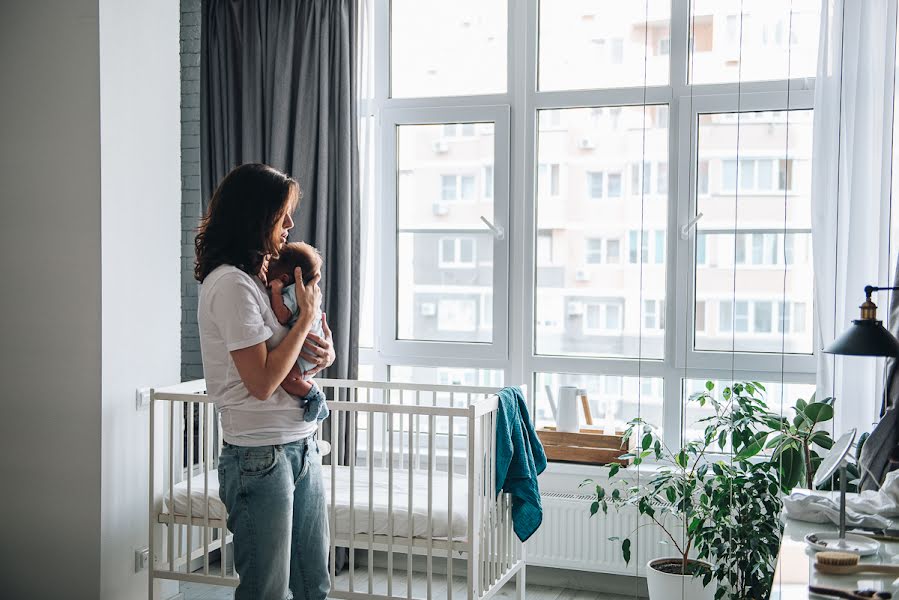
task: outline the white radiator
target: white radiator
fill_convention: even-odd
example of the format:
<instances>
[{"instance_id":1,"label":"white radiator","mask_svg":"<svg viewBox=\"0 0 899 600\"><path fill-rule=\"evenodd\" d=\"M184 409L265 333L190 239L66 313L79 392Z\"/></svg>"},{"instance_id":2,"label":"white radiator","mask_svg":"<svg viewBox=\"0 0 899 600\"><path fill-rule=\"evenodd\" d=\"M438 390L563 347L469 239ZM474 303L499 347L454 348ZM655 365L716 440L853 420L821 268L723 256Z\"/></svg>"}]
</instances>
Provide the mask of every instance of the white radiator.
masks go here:
<instances>
[{"instance_id":1,"label":"white radiator","mask_svg":"<svg viewBox=\"0 0 899 600\"><path fill-rule=\"evenodd\" d=\"M628 507L617 511L610 507L607 516L600 511L591 518L589 511L592 498L585 495L561 493L543 493L542 498L544 513L542 525L526 544L527 564L533 565L607 573L644 576L646 563L651 559L663 556L675 556L677 552L670 543L661 543L665 534L661 529L646 518L638 522L639 514L635 508ZM620 541L609 541L608 537L617 536L623 538L631 535L632 553L630 564L626 564L622 558ZM677 536L681 529L675 525L667 528ZM651 523L633 534L639 524Z\"/></svg>"}]
</instances>

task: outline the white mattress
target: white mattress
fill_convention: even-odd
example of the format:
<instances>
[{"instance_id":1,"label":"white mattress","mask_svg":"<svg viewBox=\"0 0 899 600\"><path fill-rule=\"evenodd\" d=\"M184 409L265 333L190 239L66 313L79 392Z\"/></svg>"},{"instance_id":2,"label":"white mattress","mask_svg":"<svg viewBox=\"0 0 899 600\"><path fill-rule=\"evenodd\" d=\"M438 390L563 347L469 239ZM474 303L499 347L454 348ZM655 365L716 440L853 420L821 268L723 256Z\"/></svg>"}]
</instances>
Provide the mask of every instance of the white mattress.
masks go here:
<instances>
[{"instance_id":1,"label":"white mattress","mask_svg":"<svg viewBox=\"0 0 899 600\"><path fill-rule=\"evenodd\" d=\"M367 467L357 466L355 470L353 508L355 519L354 531L358 534L389 534L388 501L390 494L388 483L388 469L374 467L373 504L373 529L369 531L369 473ZM408 537L409 525L408 496L409 483L407 470L394 469L393 502L393 533L396 538ZM427 471L413 470L413 492L412 527L413 537L424 538L428 536L428 506ZM436 538L448 538L448 478L445 472L434 473L432 519L432 535ZM348 535L352 523L350 505L350 468L338 465L336 487L336 519L338 535ZM467 527L467 476L454 474L453 487L452 531L454 539L464 539ZM226 511L219 497L218 474L213 470L209 474L209 518L225 519ZM191 510L193 518L202 517L205 512L204 487L204 474L193 477L191 484ZM187 515L187 480L175 485L174 494L175 513L179 515ZM323 469L325 491L330 513L331 467L326 464ZM166 493L164 506L167 511L170 498Z\"/></svg>"}]
</instances>

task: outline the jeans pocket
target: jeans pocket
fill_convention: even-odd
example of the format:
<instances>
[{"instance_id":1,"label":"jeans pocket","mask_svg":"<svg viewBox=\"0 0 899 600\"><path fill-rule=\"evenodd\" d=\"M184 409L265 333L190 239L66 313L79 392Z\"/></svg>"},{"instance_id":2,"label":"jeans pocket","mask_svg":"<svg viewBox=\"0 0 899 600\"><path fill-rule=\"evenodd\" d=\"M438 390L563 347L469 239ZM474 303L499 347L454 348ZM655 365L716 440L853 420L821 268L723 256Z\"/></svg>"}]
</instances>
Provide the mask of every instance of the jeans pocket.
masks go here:
<instances>
[{"instance_id":1,"label":"jeans pocket","mask_svg":"<svg viewBox=\"0 0 899 600\"><path fill-rule=\"evenodd\" d=\"M310 438L306 441L302 456L302 465L300 472L295 481L295 484L305 478L310 468L310 464L321 464L321 458L316 441L312 438Z\"/></svg>"},{"instance_id":2,"label":"jeans pocket","mask_svg":"<svg viewBox=\"0 0 899 600\"><path fill-rule=\"evenodd\" d=\"M249 476L259 476L264 475L271 471L276 465L278 449L274 446L262 446L260 447L249 447L241 448L239 455L239 468L242 475Z\"/></svg>"}]
</instances>

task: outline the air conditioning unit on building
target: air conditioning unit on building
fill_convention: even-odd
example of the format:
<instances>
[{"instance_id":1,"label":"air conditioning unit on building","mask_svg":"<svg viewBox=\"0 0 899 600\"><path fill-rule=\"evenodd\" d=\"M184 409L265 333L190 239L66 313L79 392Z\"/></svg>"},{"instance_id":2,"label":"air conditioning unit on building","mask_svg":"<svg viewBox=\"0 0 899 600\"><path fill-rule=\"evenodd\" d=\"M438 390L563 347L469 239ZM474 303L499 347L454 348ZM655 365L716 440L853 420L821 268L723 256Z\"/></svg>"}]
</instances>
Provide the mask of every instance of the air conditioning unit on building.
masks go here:
<instances>
[{"instance_id":1,"label":"air conditioning unit on building","mask_svg":"<svg viewBox=\"0 0 899 600\"><path fill-rule=\"evenodd\" d=\"M433 202L433 214L436 216L446 216L449 212L449 207L446 203L440 202Z\"/></svg>"},{"instance_id":2,"label":"air conditioning unit on building","mask_svg":"<svg viewBox=\"0 0 899 600\"><path fill-rule=\"evenodd\" d=\"M584 311L584 303L572 301L567 303L567 316L576 316L583 315Z\"/></svg>"},{"instance_id":3,"label":"air conditioning unit on building","mask_svg":"<svg viewBox=\"0 0 899 600\"><path fill-rule=\"evenodd\" d=\"M420 306L420 315L427 317L431 317L436 315L436 304L432 302L423 302Z\"/></svg>"},{"instance_id":4,"label":"air conditioning unit on building","mask_svg":"<svg viewBox=\"0 0 899 600\"><path fill-rule=\"evenodd\" d=\"M578 140L578 148L582 150L591 150L595 148L595 144L591 138L585 137Z\"/></svg>"},{"instance_id":5,"label":"air conditioning unit on building","mask_svg":"<svg viewBox=\"0 0 899 600\"><path fill-rule=\"evenodd\" d=\"M585 268L578 268L575 273L575 280L581 282L585 282L590 280L590 275L589 271Z\"/></svg>"},{"instance_id":6,"label":"air conditioning unit on building","mask_svg":"<svg viewBox=\"0 0 899 600\"><path fill-rule=\"evenodd\" d=\"M443 139L438 139L432 143L432 148L435 153L442 154L448 152L449 148L449 145L447 141Z\"/></svg>"}]
</instances>

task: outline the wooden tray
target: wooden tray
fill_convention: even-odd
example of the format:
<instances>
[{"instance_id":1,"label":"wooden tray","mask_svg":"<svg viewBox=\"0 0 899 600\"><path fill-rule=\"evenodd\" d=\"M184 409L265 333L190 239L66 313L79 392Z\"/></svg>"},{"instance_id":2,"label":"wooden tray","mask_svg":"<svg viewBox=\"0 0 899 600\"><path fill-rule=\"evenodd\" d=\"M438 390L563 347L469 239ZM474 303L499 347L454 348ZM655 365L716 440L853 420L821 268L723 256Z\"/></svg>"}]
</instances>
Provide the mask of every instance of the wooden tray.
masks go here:
<instances>
[{"instance_id":1,"label":"wooden tray","mask_svg":"<svg viewBox=\"0 0 899 600\"><path fill-rule=\"evenodd\" d=\"M623 441L623 433L608 435L597 429L582 428L579 432L557 432L554 427L545 427L537 430L538 437L543 444L547 459L552 461L599 465L616 464L628 466L629 460L617 458L628 451Z\"/></svg>"}]
</instances>

